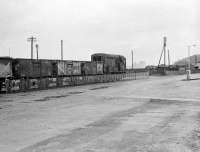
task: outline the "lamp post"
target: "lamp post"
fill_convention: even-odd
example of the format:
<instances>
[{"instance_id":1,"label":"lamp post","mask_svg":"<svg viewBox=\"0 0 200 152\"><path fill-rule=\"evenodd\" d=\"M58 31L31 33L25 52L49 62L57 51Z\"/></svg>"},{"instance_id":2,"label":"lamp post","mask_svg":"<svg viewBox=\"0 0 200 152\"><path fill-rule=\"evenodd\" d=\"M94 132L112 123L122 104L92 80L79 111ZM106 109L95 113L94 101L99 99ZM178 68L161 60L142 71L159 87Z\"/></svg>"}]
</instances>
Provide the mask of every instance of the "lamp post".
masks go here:
<instances>
[{"instance_id":1,"label":"lamp post","mask_svg":"<svg viewBox=\"0 0 200 152\"><path fill-rule=\"evenodd\" d=\"M191 71L191 67L190 64L191 66L190 52L191 47L195 47L197 45L193 44L195 45L189 45L187 46L188 50L188 68L186 72L187 74L187 80L190 80Z\"/></svg>"}]
</instances>

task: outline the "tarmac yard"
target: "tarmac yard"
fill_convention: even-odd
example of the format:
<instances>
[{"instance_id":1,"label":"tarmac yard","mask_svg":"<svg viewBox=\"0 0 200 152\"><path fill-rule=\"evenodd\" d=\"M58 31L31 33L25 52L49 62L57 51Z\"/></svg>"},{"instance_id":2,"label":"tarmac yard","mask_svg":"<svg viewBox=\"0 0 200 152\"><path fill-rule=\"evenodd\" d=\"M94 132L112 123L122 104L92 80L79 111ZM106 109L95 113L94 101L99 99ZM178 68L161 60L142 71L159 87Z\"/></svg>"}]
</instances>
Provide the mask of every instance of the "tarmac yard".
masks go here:
<instances>
[{"instance_id":1,"label":"tarmac yard","mask_svg":"<svg viewBox=\"0 0 200 152\"><path fill-rule=\"evenodd\" d=\"M183 81L186 75L178 76L150 77L147 79L90 85L55 89L14 94L0 95L0 152L200 152L200 80ZM196 74L191 77L200 78L200 74Z\"/></svg>"}]
</instances>

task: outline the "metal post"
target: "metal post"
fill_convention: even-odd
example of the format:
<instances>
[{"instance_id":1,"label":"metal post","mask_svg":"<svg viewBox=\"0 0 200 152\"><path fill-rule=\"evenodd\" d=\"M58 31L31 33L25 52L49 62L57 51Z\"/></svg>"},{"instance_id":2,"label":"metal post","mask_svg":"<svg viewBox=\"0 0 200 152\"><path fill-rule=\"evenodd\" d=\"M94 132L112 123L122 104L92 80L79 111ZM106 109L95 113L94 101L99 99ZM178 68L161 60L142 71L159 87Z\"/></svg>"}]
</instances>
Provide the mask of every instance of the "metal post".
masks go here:
<instances>
[{"instance_id":1,"label":"metal post","mask_svg":"<svg viewBox=\"0 0 200 152\"><path fill-rule=\"evenodd\" d=\"M190 80L190 72L191 74L190 67L190 50L191 46L188 46L188 65L187 76L187 80Z\"/></svg>"},{"instance_id":2,"label":"metal post","mask_svg":"<svg viewBox=\"0 0 200 152\"><path fill-rule=\"evenodd\" d=\"M188 46L188 70L190 70L190 61L191 63L190 56L190 50L191 46Z\"/></svg>"},{"instance_id":3,"label":"metal post","mask_svg":"<svg viewBox=\"0 0 200 152\"><path fill-rule=\"evenodd\" d=\"M196 46L194 43L193 45L189 45L187 46L188 48L188 65L187 76L187 80L190 80L191 70L191 65L190 67L191 63L190 52L191 47L195 47Z\"/></svg>"}]
</instances>

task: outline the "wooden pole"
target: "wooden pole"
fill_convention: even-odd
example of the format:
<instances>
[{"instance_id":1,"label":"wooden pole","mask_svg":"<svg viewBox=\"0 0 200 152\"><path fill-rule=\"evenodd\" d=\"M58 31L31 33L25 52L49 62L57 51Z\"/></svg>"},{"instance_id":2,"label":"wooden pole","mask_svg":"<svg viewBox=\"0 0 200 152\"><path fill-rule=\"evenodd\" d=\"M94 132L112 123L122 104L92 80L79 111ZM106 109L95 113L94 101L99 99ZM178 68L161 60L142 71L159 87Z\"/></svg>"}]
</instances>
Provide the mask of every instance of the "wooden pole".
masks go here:
<instances>
[{"instance_id":1,"label":"wooden pole","mask_svg":"<svg viewBox=\"0 0 200 152\"><path fill-rule=\"evenodd\" d=\"M63 60L63 40L61 40L61 60Z\"/></svg>"}]
</instances>

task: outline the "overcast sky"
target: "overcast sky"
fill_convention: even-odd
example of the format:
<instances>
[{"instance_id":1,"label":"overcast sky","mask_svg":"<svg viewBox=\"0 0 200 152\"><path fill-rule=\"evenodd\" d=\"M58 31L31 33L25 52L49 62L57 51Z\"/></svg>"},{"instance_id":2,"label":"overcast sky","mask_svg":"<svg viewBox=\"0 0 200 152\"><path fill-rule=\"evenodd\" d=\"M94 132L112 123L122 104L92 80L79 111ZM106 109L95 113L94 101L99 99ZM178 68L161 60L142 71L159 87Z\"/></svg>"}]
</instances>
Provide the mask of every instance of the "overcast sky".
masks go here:
<instances>
[{"instance_id":1,"label":"overcast sky","mask_svg":"<svg viewBox=\"0 0 200 152\"><path fill-rule=\"evenodd\" d=\"M199 0L0 0L0 56L8 56L10 51L12 57L30 57L30 43L26 41L28 37L33 36L37 37L39 46L39 57L42 58L56 59L60 58L60 40L63 39L64 43L64 59L85 60L90 60L90 54L98 52L111 53L124 55L127 59L127 64L131 66L131 49L134 49L134 59L136 62L143 60L148 64L157 64L162 48L163 35L168 37L167 45L170 50L171 59L174 61L187 55L187 45L196 43L200 45L200 22L198 8L200 5ZM192 54L196 53L200 53L200 47L192 49Z\"/></svg>"}]
</instances>

